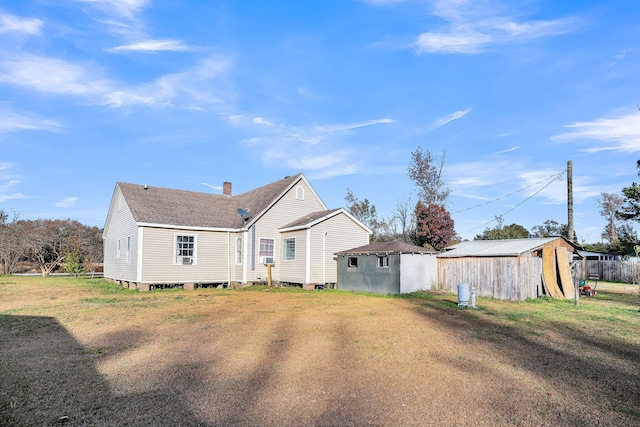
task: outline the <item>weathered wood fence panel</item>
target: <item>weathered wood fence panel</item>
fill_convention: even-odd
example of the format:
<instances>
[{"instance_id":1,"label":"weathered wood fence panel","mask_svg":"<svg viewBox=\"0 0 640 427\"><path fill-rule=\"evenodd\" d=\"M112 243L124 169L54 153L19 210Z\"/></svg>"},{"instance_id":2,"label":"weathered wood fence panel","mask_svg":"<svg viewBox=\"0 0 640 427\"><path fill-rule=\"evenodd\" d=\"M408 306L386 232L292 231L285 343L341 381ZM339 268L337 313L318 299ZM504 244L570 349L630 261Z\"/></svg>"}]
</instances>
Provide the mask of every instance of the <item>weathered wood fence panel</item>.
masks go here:
<instances>
[{"instance_id":1,"label":"weathered wood fence panel","mask_svg":"<svg viewBox=\"0 0 640 427\"><path fill-rule=\"evenodd\" d=\"M640 278L640 260L636 258L628 260L584 260L578 264L578 277L581 279L587 279L593 275L598 275L601 280L606 281L631 283Z\"/></svg>"},{"instance_id":2,"label":"weathered wood fence panel","mask_svg":"<svg viewBox=\"0 0 640 427\"><path fill-rule=\"evenodd\" d=\"M457 294L457 285L463 281L475 288L476 295L500 299L521 301L527 298L536 298L542 294L541 276L542 272L542 259L537 257L479 257L439 258L438 263L438 288Z\"/></svg>"}]
</instances>

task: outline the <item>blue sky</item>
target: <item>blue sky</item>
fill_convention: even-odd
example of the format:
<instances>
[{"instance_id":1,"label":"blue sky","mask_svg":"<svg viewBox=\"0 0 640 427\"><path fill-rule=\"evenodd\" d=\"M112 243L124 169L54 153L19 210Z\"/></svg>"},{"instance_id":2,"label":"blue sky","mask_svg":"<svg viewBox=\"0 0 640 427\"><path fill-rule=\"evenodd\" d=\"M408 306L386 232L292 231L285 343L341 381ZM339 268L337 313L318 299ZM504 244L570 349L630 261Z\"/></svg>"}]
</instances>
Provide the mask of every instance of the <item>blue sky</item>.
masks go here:
<instances>
[{"instance_id":1,"label":"blue sky","mask_svg":"<svg viewBox=\"0 0 640 427\"><path fill-rule=\"evenodd\" d=\"M444 178L453 192L447 204L461 237L473 238L502 214L505 224L517 223L529 229L550 219L566 224L566 174L554 180L573 161L575 228L579 241L598 242L605 224L595 202L601 192L618 193L637 178L635 166L640 152L640 1L592 1L528 0L496 1L344 0L286 1L68 0L7 1L0 3L0 209L17 211L22 218L73 218L90 225L103 226L115 182L120 181L220 194L223 181L232 181L234 195L302 171L329 208L345 206L346 188L374 203L382 216L390 216L398 203L417 196L405 171L412 151L420 146L436 155L446 150Z\"/></svg>"}]
</instances>

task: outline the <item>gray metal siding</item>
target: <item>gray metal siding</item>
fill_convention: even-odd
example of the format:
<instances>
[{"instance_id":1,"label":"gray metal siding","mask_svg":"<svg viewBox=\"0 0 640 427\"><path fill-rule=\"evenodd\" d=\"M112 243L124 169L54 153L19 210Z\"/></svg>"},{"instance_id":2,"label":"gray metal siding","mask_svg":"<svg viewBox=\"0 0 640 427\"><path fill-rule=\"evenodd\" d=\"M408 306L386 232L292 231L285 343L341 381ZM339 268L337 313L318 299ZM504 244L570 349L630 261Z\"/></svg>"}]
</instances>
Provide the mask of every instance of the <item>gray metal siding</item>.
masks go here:
<instances>
[{"instance_id":1,"label":"gray metal siding","mask_svg":"<svg viewBox=\"0 0 640 427\"><path fill-rule=\"evenodd\" d=\"M339 255L337 260L338 288L342 290L365 292L371 292L385 295L388 294L400 294L400 256L396 254L388 255L389 259L389 268L380 268L377 266L378 260L378 255L359 255L355 257L359 260L357 268L353 268L347 267L347 261L350 255Z\"/></svg>"}]
</instances>

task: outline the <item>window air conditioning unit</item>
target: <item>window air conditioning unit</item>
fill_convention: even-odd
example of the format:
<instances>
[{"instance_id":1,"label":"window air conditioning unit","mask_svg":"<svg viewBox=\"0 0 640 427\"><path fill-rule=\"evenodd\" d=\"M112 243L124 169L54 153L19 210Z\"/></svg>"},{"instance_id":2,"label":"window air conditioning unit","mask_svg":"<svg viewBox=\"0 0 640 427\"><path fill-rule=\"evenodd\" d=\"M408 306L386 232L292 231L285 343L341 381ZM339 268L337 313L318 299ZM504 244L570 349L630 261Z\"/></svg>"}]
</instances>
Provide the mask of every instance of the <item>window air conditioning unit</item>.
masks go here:
<instances>
[{"instance_id":1,"label":"window air conditioning unit","mask_svg":"<svg viewBox=\"0 0 640 427\"><path fill-rule=\"evenodd\" d=\"M270 256L261 256L260 259L260 263L262 264L273 265L274 263L274 257Z\"/></svg>"},{"instance_id":2,"label":"window air conditioning unit","mask_svg":"<svg viewBox=\"0 0 640 427\"><path fill-rule=\"evenodd\" d=\"M182 257L182 264L185 265L192 265L193 263L193 258L191 257Z\"/></svg>"}]
</instances>

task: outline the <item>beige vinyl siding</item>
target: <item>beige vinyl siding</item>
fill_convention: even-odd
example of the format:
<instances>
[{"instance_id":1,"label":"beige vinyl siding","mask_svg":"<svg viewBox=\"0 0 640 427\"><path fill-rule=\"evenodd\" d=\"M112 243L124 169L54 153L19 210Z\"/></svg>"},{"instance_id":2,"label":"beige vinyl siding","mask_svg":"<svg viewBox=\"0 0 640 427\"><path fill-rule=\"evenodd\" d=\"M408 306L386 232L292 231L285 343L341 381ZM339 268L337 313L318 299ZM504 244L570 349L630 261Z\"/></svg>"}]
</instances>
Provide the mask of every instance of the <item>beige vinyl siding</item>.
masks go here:
<instances>
[{"instance_id":1,"label":"beige vinyl siding","mask_svg":"<svg viewBox=\"0 0 640 427\"><path fill-rule=\"evenodd\" d=\"M288 192L283 195L255 224L256 229L255 242L256 246L259 246L259 238L270 238L274 239L274 250L275 264L272 268L272 280L277 281L284 280L282 275L287 267L282 261L281 253L282 235L278 230L283 226L300 218L309 213L325 210L326 208L306 184L302 179L292 186ZM255 270L251 271L250 247L248 250L249 255L248 260L249 265L248 276L248 280L254 280L258 274L264 279L267 277L267 270L265 266L259 263L259 247L255 249ZM304 190L304 200L296 199L296 189L301 186ZM250 230L248 235L250 240L252 234Z\"/></svg>"},{"instance_id":2,"label":"beige vinyl siding","mask_svg":"<svg viewBox=\"0 0 640 427\"><path fill-rule=\"evenodd\" d=\"M235 240L235 233L156 228L144 227L144 237L142 283L192 283L215 282L226 283L229 279L229 266L231 266L231 272L234 273L235 262L232 251ZM194 265L182 265L176 264L175 235L196 235L195 261Z\"/></svg>"},{"instance_id":3,"label":"beige vinyl siding","mask_svg":"<svg viewBox=\"0 0 640 427\"><path fill-rule=\"evenodd\" d=\"M280 281L294 283L305 283L306 275L306 252L307 230L300 230L281 234L280 243L280 249L276 257L277 262L281 264L280 273ZM283 260L283 241L290 238L295 238L295 260Z\"/></svg>"},{"instance_id":4,"label":"beige vinyl siding","mask_svg":"<svg viewBox=\"0 0 640 427\"><path fill-rule=\"evenodd\" d=\"M311 232L311 270L310 283L335 283L337 280L337 264L334 253L366 245L369 243L369 235L365 230L343 213L338 214L312 227Z\"/></svg>"},{"instance_id":5,"label":"beige vinyl siding","mask_svg":"<svg viewBox=\"0 0 640 427\"><path fill-rule=\"evenodd\" d=\"M242 264L236 265L236 239L240 237L244 239L243 233L231 233L230 236L231 246L230 250L231 268L231 280L235 282L242 282L243 274L243 270L244 264L248 258L245 253L241 254L243 259ZM245 250L245 245L243 241L243 253Z\"/></svg>"},{"instance_id":6,"label":"beige vinyl siding","mask_svg":"<svg viewBox=\"0 0 640 427\"><path fill-rule=\"evenodd\" d=\"M111 211L108 219L109 223L104 226L108 230L104 240L104 276L113 280L132 281L137 281L138 241L138 232L136 223L130 210L119 189L116 187L111 205ZM129 253L127 253L127 238L131 237L131 245ZM118 241L120 241L120 257L117 256Z\"/></svg>"}]
</instances>

